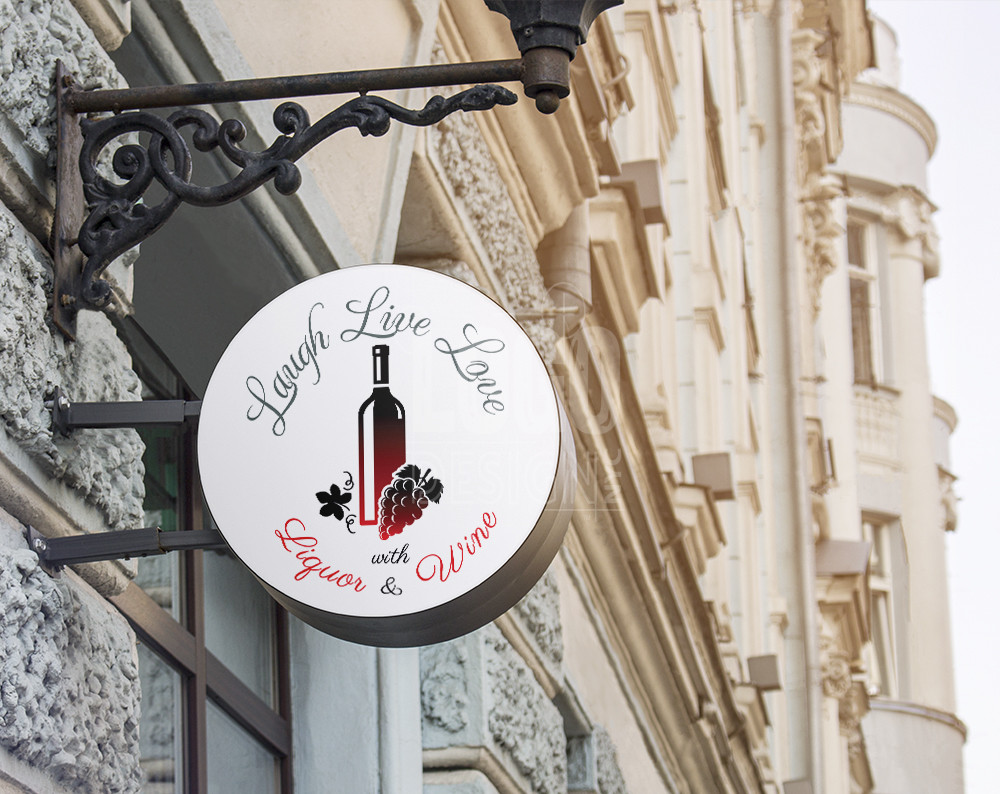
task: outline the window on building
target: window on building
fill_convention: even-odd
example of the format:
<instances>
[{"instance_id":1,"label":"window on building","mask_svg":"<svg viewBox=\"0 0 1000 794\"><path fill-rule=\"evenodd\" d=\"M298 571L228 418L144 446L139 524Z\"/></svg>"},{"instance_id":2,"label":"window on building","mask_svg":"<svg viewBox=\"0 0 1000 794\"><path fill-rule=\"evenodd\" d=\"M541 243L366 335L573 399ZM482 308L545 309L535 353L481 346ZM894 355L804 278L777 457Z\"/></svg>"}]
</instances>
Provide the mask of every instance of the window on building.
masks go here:
<instances>
[{"instance_id":1,"label":"window on building","mask_svg":"<svg viewBox=\"0 0 1000 794\"><path fill-rule=\"evenodd\" d=\"M879 359L880 339L878 320L878 291L874 265L875 259L871 254L870 226L849 220L847 230L847 241L849 273L854 382L859 384L874 385L878 382L880 363Z\"/></svg>"},{"instance_id":2,"label":"window on building","mask_svg":"<svg viewBox=\"0 0 1000 794\"><path fill-rule=\"evenodd\" d=\"M111 599L137 632L141 691L140 758L145 778L144 791L159 793L238 791L242 794L277 794L291 791L291 744L286 613L274 603L246 569L227 552L193 551L139 559L137 578L122 595ZM202 503L196 468L195 427L187 425L179 429L149 428L141 431L145 444L146 523L166 531L184 531L215 526ZM194 395L135 322L124 321L119 332L127 341L144 388L144 399L194 399Z\"/></svg>"},{"instance_id":3,"label":"window on building","mask_svg":"<svg viewBox=\"0 0 1000 794\"><path fill-rule=\"evenodd\" d=\"M868 666L870 674L870 694L892 698L899 696L898 677L898 654L899 638L897 634L895 617L894 574L898 578L902 571L893 571L898 565L899 549L895 548L900 544L898 524L865 515L862 522L863 536L871 545L870 562L871 622L871 643L868 654ZM898 561L894 567L894 557Z\"/></svg>"}]
</instances>

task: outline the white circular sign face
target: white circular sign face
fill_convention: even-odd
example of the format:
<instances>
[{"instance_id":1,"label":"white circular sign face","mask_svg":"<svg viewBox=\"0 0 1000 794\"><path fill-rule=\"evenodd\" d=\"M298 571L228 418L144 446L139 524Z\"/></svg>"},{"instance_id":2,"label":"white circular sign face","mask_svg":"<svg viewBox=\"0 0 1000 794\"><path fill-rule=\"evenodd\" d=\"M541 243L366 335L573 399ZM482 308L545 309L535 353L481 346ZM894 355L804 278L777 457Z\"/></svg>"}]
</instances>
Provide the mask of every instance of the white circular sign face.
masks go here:
<instances>
[{"instance_id":1,"label":"white circular sign face","mask_svg":"<svg viewBox=\"0 0 1000 794\"><path fill-rule=\"evenodd\" d=\"M214 371L203 401L198 436L200 475L209 508L232 550L288 610L328 633L365 644L399 646L432 643L463 634L495 618L525 594L553 559L568 522L575 480L572 438L544 364L518 323L491 299L461 281L430 271L398 265L368 265L331 272L294 287L261 309L233 339Z\"/></svg>"}]
</instances>

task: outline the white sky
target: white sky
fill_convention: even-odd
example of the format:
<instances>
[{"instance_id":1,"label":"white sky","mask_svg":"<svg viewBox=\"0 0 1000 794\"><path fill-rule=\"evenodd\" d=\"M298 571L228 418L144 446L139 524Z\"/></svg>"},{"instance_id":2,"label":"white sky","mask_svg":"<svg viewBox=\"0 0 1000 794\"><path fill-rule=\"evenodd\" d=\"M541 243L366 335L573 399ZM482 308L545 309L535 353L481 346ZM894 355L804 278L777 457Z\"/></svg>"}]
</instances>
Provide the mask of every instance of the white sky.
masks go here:
<instances>
[{"instance_id":1,"label":"white sky","mask_svg":"<svg viewBox=\"0 0 1000 794\"><path fill-rule=\"evenodd\" d=\"M941 237L941 276L926 285L929 354L934 392L957 408L959 424L951 443L952 469L958 477L959 519L957 532L948 538L949 569L959 716L969 726L969 735L965 750L966 790L969 794L989 794L1000 790L1000 685L996 671L1000 641L995 611L1000 605L1000 536L991 497L997 490L997 457L1000 452L1000 390L998 324L1000 317L1000 206L1000 146L996 145L1000 123L1000 92L995 81L1000 73L1000 0L868 0L868 6L898 33L903 91L926 109L938 127L939 143L929 169L929 198L940 208L934 219Z\"/></svg>"}]
</instances>

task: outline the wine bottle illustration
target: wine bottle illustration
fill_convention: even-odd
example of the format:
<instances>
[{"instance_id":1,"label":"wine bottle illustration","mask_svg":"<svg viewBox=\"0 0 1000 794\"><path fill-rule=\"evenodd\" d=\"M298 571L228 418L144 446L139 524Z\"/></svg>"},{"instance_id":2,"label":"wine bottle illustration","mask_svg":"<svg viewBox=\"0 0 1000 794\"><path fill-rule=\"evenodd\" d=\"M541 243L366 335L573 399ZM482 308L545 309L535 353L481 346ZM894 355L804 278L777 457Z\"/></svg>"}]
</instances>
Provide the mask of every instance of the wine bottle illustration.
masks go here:
<instances>
[{"instance_id":1,"label":"wine bottle illustration","mask_svg":"<svg viewBox=\"0 0 1000 794\"><path fill-rule=\"evenodd\" d=\"M406 463L405 412L402 405L389 389L389 345L372 346L373 368L373 390L371 395L360 407L358 413L360 522L365 526L379 523L379 503L384 488L392 482L394 473Z\"/></svg>"}]
</instances>

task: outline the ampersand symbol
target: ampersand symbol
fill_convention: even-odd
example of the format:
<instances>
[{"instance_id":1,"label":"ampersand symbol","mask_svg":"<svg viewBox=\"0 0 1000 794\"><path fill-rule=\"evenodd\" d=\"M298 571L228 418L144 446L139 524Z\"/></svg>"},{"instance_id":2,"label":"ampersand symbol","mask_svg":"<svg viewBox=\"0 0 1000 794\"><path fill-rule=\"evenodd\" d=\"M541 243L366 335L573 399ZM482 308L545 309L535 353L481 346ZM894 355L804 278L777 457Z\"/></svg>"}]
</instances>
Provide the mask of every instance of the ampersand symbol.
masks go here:
<instances>
[{"instance_id":1,"label":"ampersand symbol","mask_svg":"<svg viewBox=\"0 0 1000 794\"><path fill-rule=\"evenodd\" d=\"M388 595L401 595L402 589L395 584L395 577L388 577L385 583L381 588L381 593Z\"/></svg>"}]
</instances>

